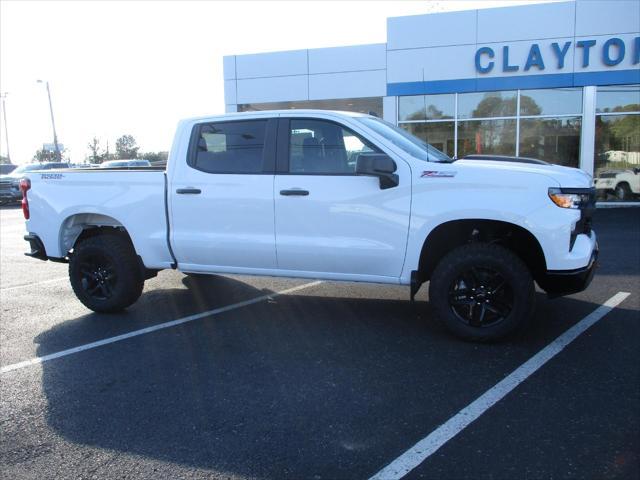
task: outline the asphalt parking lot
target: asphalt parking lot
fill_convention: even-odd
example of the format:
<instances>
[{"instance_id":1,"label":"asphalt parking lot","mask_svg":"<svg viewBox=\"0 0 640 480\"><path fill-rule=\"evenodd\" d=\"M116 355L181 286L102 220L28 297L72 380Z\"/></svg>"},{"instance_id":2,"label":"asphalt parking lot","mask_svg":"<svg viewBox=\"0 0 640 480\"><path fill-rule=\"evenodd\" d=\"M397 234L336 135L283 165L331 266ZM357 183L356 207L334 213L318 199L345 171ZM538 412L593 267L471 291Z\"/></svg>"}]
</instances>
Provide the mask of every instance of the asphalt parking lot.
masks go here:
<instances>
[{"instance_id":1,"label":"asphalt parking lot","mask_svg":"<svg viewBox=\"0 0 640 480\"><path fill-rule=\"evenodd\" d=\"M76 300L66 278L66 265L25 258L24 226L20 209L5 208L0 211L0 464L3 478L175 478L368 479L402 455L619 292L631 293L628 297L428 457L403 478L483 479L540 478L639 478L640 467L640 208L599 210L594 221L601 248L601 265L590 289L579 294L551 301L539 293L536 317L530 329L504 343L484 345L464 343L448 335L434 319L422 288L414 305L408 301L408 288L220 275L197 281L170 270L147 282L141 299L123 315L101 315L90 312ZM180 318L184 323L164 325Z\"/></svg>"}]
</instances>

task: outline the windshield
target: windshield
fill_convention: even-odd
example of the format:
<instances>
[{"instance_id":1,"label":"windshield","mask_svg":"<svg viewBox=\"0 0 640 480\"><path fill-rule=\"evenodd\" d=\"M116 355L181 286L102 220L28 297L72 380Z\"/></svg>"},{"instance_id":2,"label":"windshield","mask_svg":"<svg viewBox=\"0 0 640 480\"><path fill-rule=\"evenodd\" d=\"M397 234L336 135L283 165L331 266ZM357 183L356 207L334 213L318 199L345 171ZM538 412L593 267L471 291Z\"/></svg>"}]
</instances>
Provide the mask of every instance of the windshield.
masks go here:
<instances>
[{"instance_id":1,"label":"windshield","mask_svg":"<svg viewBox=\"0 0 640 480\"><path fill-rule=\"evenodd\" d=\"M378 118L370 117L354 117L354 119L364 124L376 132L384 137L395 145L414 157L424 161L445 163L449 163L453 161L452 159L442 152L419 138L412 135L403 129L398 127Z\"/></svg>"},{"instance_id":2,"label":"windshield","mask_svg":"<svg viewBox=\"0 0 640 480\"><path fill-rule=\"evenodd\" d=\"M100 166L102 168L111 168L124 166L128 165L126 161L105 161L107 162L103 162Z\"/></svg>"},{"instance_id":3,"label":"windshield","mask_svg":"<svg viewBox=\"0 0 640 480\"><path fill-rule=\"evenodd\" d=\"M42 169L43 167L39 164L31 164L29 165L23 165L17 168L11 172L11 175L18 175L27 172Z\"/></svg>"}]
</instances>

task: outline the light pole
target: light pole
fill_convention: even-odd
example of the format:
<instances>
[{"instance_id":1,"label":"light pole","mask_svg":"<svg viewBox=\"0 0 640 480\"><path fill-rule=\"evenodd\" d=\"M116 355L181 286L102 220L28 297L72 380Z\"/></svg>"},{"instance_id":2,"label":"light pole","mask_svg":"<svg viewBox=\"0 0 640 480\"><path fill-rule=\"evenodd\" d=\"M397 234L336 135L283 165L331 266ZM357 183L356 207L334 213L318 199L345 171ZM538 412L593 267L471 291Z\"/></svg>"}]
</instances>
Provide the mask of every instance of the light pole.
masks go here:
<instances>
[{"instance_id":1,"label":"light pole","mask_svg":"<svg viewBox=\"0 0 640 480\"><path fill-rule=\"evenodd\" d=\"M5 100L8 92L0 93L0 97L2 98L2 106L4 123L5 135L6 144L7 158L9 164L11 164L11 160L9 148L8 129L7 124L6 111L6 107Z\"/></svg>"},{"instance_id":2,"label":"light pole","mask_svg":"<svg viewBox=\"0 0 640 480\"><path fill-rule=\"evenodd\" d=\"M59 163L61 160L61 156L58 143L56 131L55 126L54 117L51 98L50 90L48 81L38 80L37 79L37 83L45 83L47 91L50 110L51 119L53 131L54 142L54 146L56 154L56 159Z\"/></svg>"}]
</instances>

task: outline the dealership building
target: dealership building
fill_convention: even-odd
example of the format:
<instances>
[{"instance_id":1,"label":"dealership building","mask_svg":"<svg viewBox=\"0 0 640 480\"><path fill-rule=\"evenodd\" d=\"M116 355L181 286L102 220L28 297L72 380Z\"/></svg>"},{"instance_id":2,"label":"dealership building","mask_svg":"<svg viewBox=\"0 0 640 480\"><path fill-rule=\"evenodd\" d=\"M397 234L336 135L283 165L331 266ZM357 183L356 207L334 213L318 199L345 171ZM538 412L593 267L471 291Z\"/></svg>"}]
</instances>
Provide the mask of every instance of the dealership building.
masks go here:
<instances>
[{"instance_id":1,"label":"dealership building","mask_svg":"<svg viewBox=\"0 0 640 480\"><path fill-rule=\"evenodd\" d=\"M275 109L310 108L371 112L415 134L454 158L474 153L512 155L538 158L554 163L581 168L599 178L612 178L607 200L639 199L632 194L640 192L640 155L640 0L578 0L572 1L389 18L387 22L387 43L379 44L298 50L224 57L225 104L227 112ZM623 175L629 186L616 192L614 182L620 183Z\"/></svg>"}]
</instances>

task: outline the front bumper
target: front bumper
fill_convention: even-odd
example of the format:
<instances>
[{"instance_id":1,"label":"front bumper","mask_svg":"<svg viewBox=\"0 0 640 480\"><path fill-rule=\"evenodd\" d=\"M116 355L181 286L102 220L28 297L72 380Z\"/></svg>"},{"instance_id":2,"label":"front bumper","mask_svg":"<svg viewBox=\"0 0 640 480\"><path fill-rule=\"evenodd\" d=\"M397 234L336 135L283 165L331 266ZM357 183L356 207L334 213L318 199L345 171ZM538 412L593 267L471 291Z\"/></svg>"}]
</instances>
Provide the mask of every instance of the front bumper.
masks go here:
<instances>
[{"instance_id":1,"label":"front bumper","mask_svg":"<svg viewBox=\"0 0 640 480\"><path fill-rule=\"evenodd\" d=\"M591 282L598 264L597 260L599 252L597 242L586 267L574 270L562 271L548 271L537 281L541 288L545 290L550 298L573 294L585 290Z\"/></svg>"}]
</instances>

